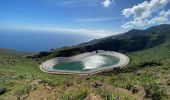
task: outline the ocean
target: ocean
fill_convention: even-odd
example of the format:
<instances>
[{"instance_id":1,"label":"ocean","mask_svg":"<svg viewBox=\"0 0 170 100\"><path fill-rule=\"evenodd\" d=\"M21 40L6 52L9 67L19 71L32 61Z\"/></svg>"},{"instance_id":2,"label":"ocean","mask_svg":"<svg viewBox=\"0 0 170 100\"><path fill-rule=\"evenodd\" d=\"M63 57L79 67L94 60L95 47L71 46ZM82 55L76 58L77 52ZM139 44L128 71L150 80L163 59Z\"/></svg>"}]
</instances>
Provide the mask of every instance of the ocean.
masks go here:
<instances>
[{"instance_id":1,"label":"ocean","mask_svg":"<svg viewBox=\"0 0 170 100\"><path fill-rule=\"evenodd\" d=\"M22 31L0 31L0 48L6 48L18 50L22 51L33 52L47 51L48 50L59 48L67 46L75 45L80 43L87 42L95 38L87 35L76 34L70 33L54 33L40 32Z\"/></svg>"}]
</instances>

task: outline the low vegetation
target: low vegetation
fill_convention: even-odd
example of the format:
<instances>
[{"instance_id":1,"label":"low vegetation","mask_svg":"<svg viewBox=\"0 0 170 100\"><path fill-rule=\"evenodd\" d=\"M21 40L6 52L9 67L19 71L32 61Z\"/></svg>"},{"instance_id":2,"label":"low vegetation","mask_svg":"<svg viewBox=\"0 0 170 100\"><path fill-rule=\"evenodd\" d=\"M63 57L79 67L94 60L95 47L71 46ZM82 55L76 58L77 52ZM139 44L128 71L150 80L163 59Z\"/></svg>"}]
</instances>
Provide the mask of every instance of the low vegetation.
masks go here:
<instances>
[{"instance_id":1,"label":"low vegetation","mask_svg":"<svg viewBox=\"0 0 170 100\"><path fill-rule=\"evenodd\" d=\"M89 100L86 98L98 98L98 100L140 100L144 99L161 100L169 100L170 98L170 54L170 32L164 32L163 35L165 36L164 40L161 44L150 47L143 50L138 50L134 52L125 52L131 59L130 63L125 67L121 69L116 69L116 71L105 72L90 76L65 75L57 75L47 74L39 70L39 66L40 62L55 55L50 52L51 54L45 57L35 58L36 59L30 58L11 56L0 56L0 100L9 100L26 99L30 99L34 98L36 100L40 100L44 99L51 100L84 100L82 99Z\"/></svg>"}]
</instances>

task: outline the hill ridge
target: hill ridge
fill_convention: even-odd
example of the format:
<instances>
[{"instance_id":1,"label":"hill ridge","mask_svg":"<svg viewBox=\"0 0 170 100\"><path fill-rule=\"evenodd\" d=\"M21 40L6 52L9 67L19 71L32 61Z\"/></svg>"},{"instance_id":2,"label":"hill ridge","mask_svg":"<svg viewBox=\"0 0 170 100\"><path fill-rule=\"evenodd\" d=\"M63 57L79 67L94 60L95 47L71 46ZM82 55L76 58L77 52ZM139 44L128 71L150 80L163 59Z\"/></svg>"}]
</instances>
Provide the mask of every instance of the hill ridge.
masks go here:
<instances>
[{"instance_id":1,"label":"hill ridge","mask_svg":"<svg viewBox=\"0 0 170 100\"><path fill-rule=\"evenodd\" d=\"M51 51L41 52L37 55L31 56L31 58L42 59L47 59L59 56L71 56L82 53L87 52L89 52L97 50L116 51L118 52L125 53L138 51L150 48L157 46L165 42L166 41L165 39L167 36L168 35L164 33L170 33L170 25L166 24L168 25L162 24L164 25L154 26L149 28L145 30L141 30L133 29L123 34L121 34L113 36L105 37L107 38L98 39L88 42L84 43L74 46L63 48L58 49Z\"/></svg>"}]
</instances>

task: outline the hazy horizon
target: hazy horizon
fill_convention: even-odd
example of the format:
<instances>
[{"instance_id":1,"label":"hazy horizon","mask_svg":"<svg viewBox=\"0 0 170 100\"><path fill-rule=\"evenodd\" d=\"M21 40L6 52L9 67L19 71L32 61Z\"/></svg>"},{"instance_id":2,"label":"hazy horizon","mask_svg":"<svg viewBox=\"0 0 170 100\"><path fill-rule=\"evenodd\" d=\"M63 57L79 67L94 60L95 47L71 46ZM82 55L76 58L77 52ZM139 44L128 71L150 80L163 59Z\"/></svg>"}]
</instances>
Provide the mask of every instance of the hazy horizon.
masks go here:
<instances>
[{"instance_id":1,"label":"hazy horizon","mask_svg":"<svg viewBox=\"0 0 170 100\"><path fill-rule=\"evenodd\" d=\"M53 49L55 49L63 47L75 45L80 43L87 42L93 39L92 37L80 35L71 35L73 34L68 35L67 33L57 34L50 33L44 32L36 32L20 31L10 32L12 31L4 32L0 31L0 48L7 48L15 50L31 52L35 52L46 51Z\"/></svg>"}]
</instances>

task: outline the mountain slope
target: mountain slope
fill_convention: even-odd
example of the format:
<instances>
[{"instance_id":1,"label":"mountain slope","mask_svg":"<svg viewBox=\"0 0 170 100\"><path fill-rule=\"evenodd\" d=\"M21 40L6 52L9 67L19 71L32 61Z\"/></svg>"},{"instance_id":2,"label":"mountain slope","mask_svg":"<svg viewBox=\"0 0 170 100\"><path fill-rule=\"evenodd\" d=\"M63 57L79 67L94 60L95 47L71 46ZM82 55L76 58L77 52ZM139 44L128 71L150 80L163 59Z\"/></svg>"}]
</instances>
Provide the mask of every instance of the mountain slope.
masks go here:
<instances>
[{"instance_id":1,"label":"mountain slope","mask_svg":"<svg viewBox=\"0 0 170 100\"><path fill-rule=\"evenodd\" d=\"M170 39L170 33L169 29L165 29L157 33L158 30L153 32L155 34L164 36L163 42L152 47L145 49L132 52L126 52L130 59L130 63L126 66L121 69L116 69L112 71L106 72L101 73L89 76L65 75L55 75L47 74L43 72L39 69L39 62L35 61L35 60L22 57L6 57L0 56L0 89L5 91L0 93L0 99L4 100L8 100L12 97L17 99L24 96L26 99L43 99L52 98L62 100L78 100L81 98L84 100L89 95L93 94L99 96L104 99L115 100L118 98L122 100L170 100ZM42 52L43 56L39 58L35 58L40 61L60 55L68 54L69 56L70 52L75 54L86 51L79 46L83 47L88 45L92 42L89 42L89 44L85 43L77 46L66 48L62 48L57 50L53 50L48 52ZM97 40L94 40L93 45L100 43L106 39L112 38L125 37L125 33L115 37L113 36ZM140 33L143 34L150 34L148 33Z\"/></svg>"},{"instance_id":2,"label":"mountain slope","mask_svg":"<svg viewBox=\"0 0 170 100\"><path fill-rule=\"evenodd\" d=\"M141 30L133 29L123 34L116 35L107 37L106 38L98 39L85 43L75 46L64 48L57 49L52 51L44 52L42 52L37 55L32 56L31 58L35 58L39 60L43 60L51 58L58 56L70 56L85 52L90 52L96 50L103 50L116 51L124 53L134 52L135 51L139 51L157 46L165 42L166 40L167 35L169 35L170 31L170 25L166 24L161 25L149 28L145 30Z\"/></svg>"},{"instance_id":3,"label":"mountain slope","mask_svg":"<svg viewBox=\"0 0 170 100\"><path fill-rule=\"evenodd\" d=\"M15 50L8 49L4 48L0 48L0 56L23 56L31 54L31 53L24 52Z\"/></svg>"}]
</instances>

